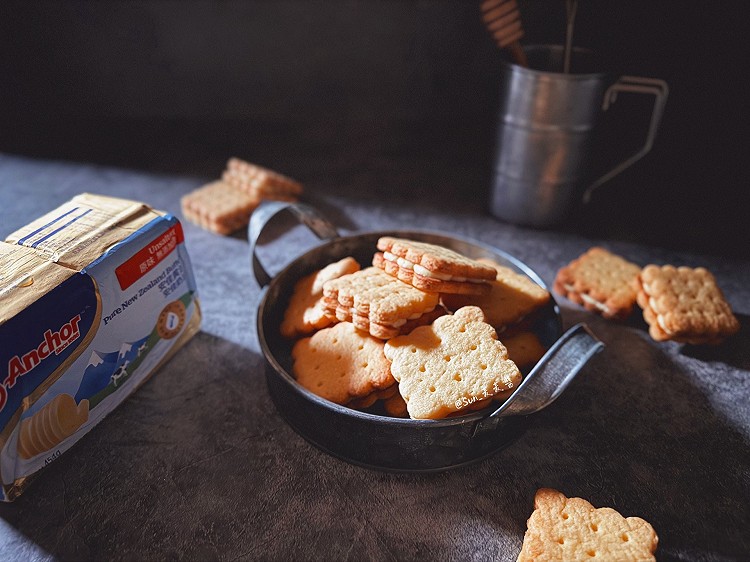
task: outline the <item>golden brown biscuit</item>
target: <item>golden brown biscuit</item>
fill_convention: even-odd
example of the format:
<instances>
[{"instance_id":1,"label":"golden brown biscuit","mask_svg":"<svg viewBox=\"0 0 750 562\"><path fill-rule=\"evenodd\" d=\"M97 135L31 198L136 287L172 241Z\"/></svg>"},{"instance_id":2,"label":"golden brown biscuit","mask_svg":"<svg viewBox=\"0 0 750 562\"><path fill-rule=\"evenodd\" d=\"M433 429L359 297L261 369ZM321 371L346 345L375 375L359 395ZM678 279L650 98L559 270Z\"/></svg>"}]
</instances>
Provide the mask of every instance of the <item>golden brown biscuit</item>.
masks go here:
<instances>
[{"instance_id":1,"label":"golden brown biscuit","mask_svg":"<svg viewBox=\"0 0 750 562\"><path fill-rule=\"evenodd\" d=\"M703 267L696 268L648 265L642 271L633 284L637 292L637 300L643 311L644 318L650 327L649 332L655 341L673 340L679 342L697 344L717 344L738 331L740 327L739 323L712 274Z\"/></svg>"},{"instance_id":2,"label":"golden brown biscuit","mask_svg":"<svg viewBox=\"0 0 750 562\"><path fill-rule=\"evenodd\" d=\"M365 397L352 400L346 404L348 407L356 409L365 409L370 407L375 404L378 400L385 400L389 399L398 393L398 386L394 380L394 384L384 389L375 391Z\"/></svg>"},{"instance_id":3,"label":"golden brown biscuit","mask_svg":"<svg viewBox=\"0 0 750 562\"><path fill-rule=\"evenodd\" d=\"M295 200L303 193L303 187L299 182L272 170L245 161L238 158L230 158L222 175L222 180L252 196L267 199Z\"/></svg>"},{"instance_id":4,"label":"golden brown biscuit","mask_svg":"<svg viewBox=\"0 0 750 562\"><path fill-rule=\"evenodd\" d=\"M483 314L478 307L463 307L454 314L440 317L431 325L417 328L408 335L390 339L385 345L385 355L391 362L391 370L394 377L399 383L399 391L407 404L409 415L417 419L438 419L494 396L504 390L517 387L522 377L516 365L508 359L506 347L496 339L495 330L488 324L482 321Z\"/></svg>"},{"instance_id":5,"label":"golden brown biscuit","mask_svg":"<svg viewBox=\"0 0 750 562\"><path fill-rule=\"evenodd\" d=\"M328 315L342 321L352 321L358 329L369 332L373 336L385 339L398 335L402 327L410 321L419 319L425 314L433 313L438 305L439 297L436 293L425 292L403 283L374 267L369 268L326 282L323 288L324 295L323 302Z\"/></svg>"},{"instance_id":6,"label":"golden brown biscuit","mask_svg":"<svg viewBox=\"0 0 750 562\"><path fill-rule=\"evenodd\" d=\"M327 327L336 320L325 314L325 308L322 301L323 295L323 284L327 281L358 271L360 267L359 263L352 257L346 257L321 269L303 278L296 283L294 290L279 330L283 336L290 338L309 334L316 330Z\"/></svg>"},{"instance_id":7,"label":"golden brown biscuit","mask_svg":"<svg viewBox=\"0 0 750 562\"><path fill-rule=\"evenodd\" d=\"M387 414L394 417L404 418L408 417L407 405L402 396L398 392L384 401L384 409Z\"/></svg>"},{"instance_id":8,"label":"golden brown biscuit","mask_svg":"<svg viewBox=\"0 0 750 562\"><path fill-rule=\"evenodd\" d=\"M527 276L516 272L489 259L479 259L478 262L486 264L494 268L497 272L495 281L491 282L491 291L486 295L465 295L445 294L441 296L442 301L449 310L456 310L464 306L473 305L480 307L485 314L487 322L500 331L505 327L516 323L547 303L550 299L549 292L534 282Z\"/></svg>"},{"instance_id":9,"label":"golden brown biscuit","mask_svg":"<svg viewBox=\"0 0 750 562\"><path fill-rule=\"evenodd\" d=\"M351 400L346 405L352 409L363 410L368 408L372 406L378 400L377 393L374 392L364 397Z\"/></svg>"},{"instance_id":10,"label":"golden brown biscuit","mask_svg":"<svg viewBox=\"0 0 750 562\"><path fill-rule=\"evenodd\" d=\"M539 361L546 351L546 349L535 334L529 331L525 331L512 334L507 337L499 337L507 350L509 358L521 369L535 365Z\"/></svg>"},{"instance_id":11,"label":"golden brown biscuit","mask_svg":"<svg viewBox=\"0 0 750 562\"><path fill-rule=\"evenodd\" d=\"M558 293L594 312L598 313L606 318L623 319L630 315L636 298L633 282L640 272L640 267L600 247L594 247L558 271L553 288Z\"/></svg>"},{"instance_id":12,"label":"golden brown biscuit","mask_svg":"<svg viewBox=\"0 0 750 562\"><path fill-rule=\"evenodd\" d=\"M431 311L426 312L415 318L413 314L407 321L398 321L391 325L371 321L367 316L356 314L352 316L351 320L358 329L368 332L372 335L381 339L389 339L396 336L408 334L416 328L422 326L430 324L439 317L448 313L442 305L438 305Z\"/></svg>"},{"instance_id":13,"label":"golden brown biscuit","mask_svg":"<svg viewBox=\"0 0 750 562\"><path fill-rule=\"evenodd\" d=\"M383 237L378 240L377 246L380 251L373 257L373 265L385 271L389 274L419 289L432 292L464 294L485 294L489 292L489 282L495 278L496 274L492 266L479 262L447 248L432 244L410 240L387 237Z\"/></svg>"},{"instance_id":14,"label":"golden brown biscuit","mask_svg":"<svg viewBox=\"0 0 750 562\"><path fill-rule=\"evenodd\" d=\"M535 509L528 520L522 548L517 562L569 562L595 560L630 561L654 561L658 538L652 526L640 517L624 517L612 508L595 508L587 501L580 498L569 498L555 490L543 488L537 491L534 502Z\"/></svg>"},{"instance_id":15,"label":"golden brown biscuit","mask_svg":"<svg viewBox=\"0 0 750 562\"><path fill-rule=\"evenodd\" d=\"M297 341L292 350L293 364L293 372L299 384L316 394L337 404L346 404L352 400L363 398L378 390L385 389L396 383L390 372L390 364L383 354L383 342L358 330L350 322L341 322L329 328L325 328L308 337Z\"/></svg>"},{"instance_id":16,"label":"golden brown biscuit","mask_svg":"<svg viewBox=\"0 0 750 562\"><path fill-rule=\"evenodd\" d=\"M186 219L203 228L216 233L226 235L245 227L249 222L250 217L261 201L261 197L251 196L237 189L222 181L216 181L201 187L182 197L181 202L182 212Z\"/></svg>"},{"instance_id":17,"label":"golden brown biscuit","mask_svg":"<svg viewBox=\"0 0 750 562\"><path fill-rule=\"evenodd\" d=\"M434 322L438 318L449 313L440 303L434 309L423 314L419 317L415 319L410 319L400 326L398 335L406 335L418 327L428 325Z\"/></svg>"}]
</instances>

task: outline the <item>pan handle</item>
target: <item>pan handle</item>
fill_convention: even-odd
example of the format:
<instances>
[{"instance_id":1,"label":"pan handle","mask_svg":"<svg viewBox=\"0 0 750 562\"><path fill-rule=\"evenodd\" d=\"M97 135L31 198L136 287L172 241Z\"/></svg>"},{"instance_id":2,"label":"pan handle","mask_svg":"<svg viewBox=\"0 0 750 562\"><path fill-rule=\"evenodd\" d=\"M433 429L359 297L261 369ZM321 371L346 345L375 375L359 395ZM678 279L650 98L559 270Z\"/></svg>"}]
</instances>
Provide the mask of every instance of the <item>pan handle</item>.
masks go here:
<instances>
[{"instance_id":1,"label":"pan handle","mask_svg":"<svg viewBox=\"0 0 750 562\"><path fill-rule=\"evenodd\" d=\"M320 240L329 240L339 237L337 229L314 208L306 204L297 202L265 201L253 212L248 228L248 237L253 270L256 281L261 288L270 283L271 278L258 259L256 251L257 243L264 229L273 218L282 211L289 211L300 223L306 225Z\"/></svg>"},{"instance_id":2,"label":"pan handle","mask_svg":"<svg viewBox=\"0 0 750 562\"><path fill-rule=\"evenodd\" d=\"M499 418L507 416L527 415L540 411L558 398L592 356L603 350L604 345L588 328L585 324L580 323L573 326L558 339L526 377L514 393L496 410L486 418L478 422L473 434L496 428Z\"/></svg>"}]
</instances>

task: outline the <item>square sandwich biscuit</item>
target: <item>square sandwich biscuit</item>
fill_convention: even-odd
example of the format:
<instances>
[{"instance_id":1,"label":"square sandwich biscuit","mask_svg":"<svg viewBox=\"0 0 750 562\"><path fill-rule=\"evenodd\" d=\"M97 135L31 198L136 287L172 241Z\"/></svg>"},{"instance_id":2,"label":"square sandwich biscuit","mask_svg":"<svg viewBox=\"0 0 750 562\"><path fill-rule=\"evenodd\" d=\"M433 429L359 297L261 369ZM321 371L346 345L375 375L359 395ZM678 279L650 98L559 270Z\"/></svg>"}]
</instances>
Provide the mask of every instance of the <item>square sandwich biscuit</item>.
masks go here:
<instances>
[{"instance_id":1,"label":"square sandwich biscuit","mask_svg":"<svg viewBox=\"0 0 750 562\"><path fill-rule=\"evenodd\" d=\"M679 342L697 344L716 344L739 330L740 325L712 274L704 268L699 268L647 265L633 283L637 292L637 300L643 311L644 318L649 325L649 333L655 341L671 340Z\"/></svg>"},{"instance_id":2,"label":"square sandwich biscuit","mask_svg":"<svg viewBox=\"0 0 750 562\"><path fill-rule=\"evenodd\" d=\"M444 247L417 241L388 237L383 237L378 240L377 247L380 252L376 253L373 259L373 265L383 270L390 275L421 290L439 293L472 294L487 294L490 290L490 282L496 278L496 271L492 266L467 257L457 252Z\"/></svg>"},{"instance_id":3,"label":"square sandwich biscuit","mask_svg":"<svg viewBox=\"0 0 750 562\"><path fill-rule=\"evenodd\" d=\"M554 284L554 291L591 311L611 319L623 319L629 316L636 301L636 293L632 283L641 271L640 267L600 247L594 247L558 271Z\"/></svg>"},{"instance_id":4,"label":"square sandwich biscuit","mask_svg":"<svg viewBox=\"0 0 750 562\"><path fill-rule=\"evenodd\" d=\"M222 180L236 188L241 190L254 197L279 200L294 201L303 193L303 187L299 182L272 170L248 162L238 158L230 158L222 175Z\"/></svg>"},{"instance_id":5,"label":"square sandwich biscuit","mask_svg":"<svg viewBox=\"0 0 750 562\"><path fill-rule=\"evenodd\" d=\"M247 194L222 181L214 181L199 188L183 196L181 200L181 207L184 217L191 222L209 231L220 234L227 235L247 226L251 215L260 203L262 199Z\"/></svg>"},{"instance_id":6,"label":"square sandwich biscuit","mask_svg":"<svg viewBox=\"0 0 750 562\"><path fill-rule=\"evenodd\" d=\"M425 322L431 322L440 311L438 294L422 291L404 283L375 267L370 267L363 270L328 281L323 286L323 303L328 314L340 321L352 322L359 329L365 331L378 338L385 339L396 336L408 322L418 321L424 318Z\"/></svg>"}]
</instances>

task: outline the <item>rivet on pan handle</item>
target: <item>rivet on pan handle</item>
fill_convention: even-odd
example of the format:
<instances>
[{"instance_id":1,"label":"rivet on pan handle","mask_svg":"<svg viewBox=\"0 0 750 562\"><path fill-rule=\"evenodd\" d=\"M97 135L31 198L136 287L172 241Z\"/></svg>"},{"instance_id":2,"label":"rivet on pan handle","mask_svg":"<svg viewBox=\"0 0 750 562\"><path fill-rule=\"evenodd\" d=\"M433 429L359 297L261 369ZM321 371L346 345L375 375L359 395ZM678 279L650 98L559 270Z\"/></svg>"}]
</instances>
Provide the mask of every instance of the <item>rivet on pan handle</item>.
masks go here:
<instances>
[{"instance_id":1,"label":"rivet on pan handle","mask_svg":"<svg viewBox=\"0 0 750 562\"><path fill-rule=\"evenodd\" d=\"M320 240L329 240L339 237L336 228L315 209L307 204L276 201L264 201L253 213L248 228L248 237L253 270L256 281L261 288L271 282L271 277L260 263L256 253L256 245L264 229L273 218L282 211L289 211L300 223L306 225Z\"/></svg>"}]
</instances>

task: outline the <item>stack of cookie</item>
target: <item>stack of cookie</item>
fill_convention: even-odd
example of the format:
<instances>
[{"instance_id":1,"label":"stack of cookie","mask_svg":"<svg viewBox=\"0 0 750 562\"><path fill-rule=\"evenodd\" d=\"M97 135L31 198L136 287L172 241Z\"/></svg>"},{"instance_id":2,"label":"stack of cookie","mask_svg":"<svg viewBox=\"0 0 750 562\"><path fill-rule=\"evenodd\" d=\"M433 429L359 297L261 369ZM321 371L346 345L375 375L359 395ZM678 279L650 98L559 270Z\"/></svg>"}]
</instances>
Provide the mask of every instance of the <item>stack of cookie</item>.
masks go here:
<instances>
[{"instance_id":1,"label":"stack of cookie","mask_svg":"<svg viewBox=\"0 0 750 562\"><path fill-rule=\"evenodd\" d=\"M182 212L186 219L214 233L228 235L248 225L252 213L264 199L288 201L296 201L303 191L302 185L292 179L273 171L237 158L230 158L220 180L214 181L199 188L184 196L181 201Z\"/></svg>"},{"instance_id":2,"label":"stack of cookie","mask_svg":"<svg viewBox=\"0 0 750 562\"><path fill-rule=\"evenodd\" d=\"M697 268L649 265L643 268L602 248L594 247L559 270L554 283L554 291L606 318L623 320L630 315L636 303L641 307L644 319L649 326L649 333L654 340L696 344L719 344L740 329L739 323L712 274L702 266Z\"/></svg>"},{"instance_id":3,"label":"stack of cookie","mask_svg":"<svg viewBox=\"0 0 750 562\"><path fill-rule=\"evenodd\" d=\"M330 401L363 409L379 401L387 414L424 419L436 419L488 406L491 401L509 396L522 380L516 357L521 366L539 359L545 350L537 338L523 324L522 320L549 300L549 293L527 278L493 262L474 260L446 248L416 241L385 237L379 239L371 266L362 269L350 256L298 281L281 325L282 336L293 338L302 336L292 349L294 375L301 385ZM506 346L497 339L497 329L506 330L514 344Z\"/></svg>"}]
</instances>

